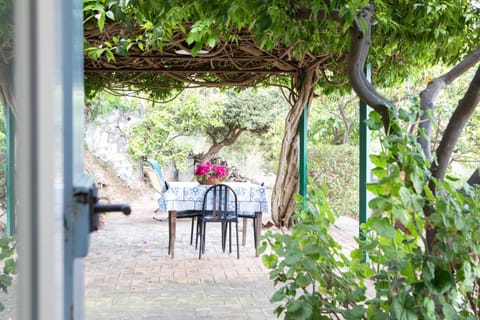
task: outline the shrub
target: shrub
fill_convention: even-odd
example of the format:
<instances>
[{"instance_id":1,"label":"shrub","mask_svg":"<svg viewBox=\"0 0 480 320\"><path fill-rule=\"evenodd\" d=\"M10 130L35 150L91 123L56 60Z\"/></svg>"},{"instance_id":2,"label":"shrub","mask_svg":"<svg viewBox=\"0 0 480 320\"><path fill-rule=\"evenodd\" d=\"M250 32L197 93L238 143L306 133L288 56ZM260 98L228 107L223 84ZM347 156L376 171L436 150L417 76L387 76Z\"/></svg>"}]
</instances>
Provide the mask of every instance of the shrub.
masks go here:
<instances>
[{"instance_id":1,"label":"shrub","mask_svg":"<svg viewBox=\"0 0 480 320\"><path fill-rule=\"evenodd\" d=\"M480 186L460 185L457 179L448 176L443 182L433 178L428 164L415 137L405 132L381 137L382 151L370 157L375 167L372 171L377 180L367 186L373 197L369 204L372 213L366 223L362 225L363 239L358 240L359 248L352 251L349 258L341 254L341 246L327 234L335 219L326 202L327 188L318 189L312 184L306 198L296 197L298 205L294 217L298 224L293 227L290 234L266 234L261 248L265 265L271 269L270 275L278 289L270 300L280 304L276 311L278 316L284 314L286 319L389 319L421 320L440 319L480 319L480 313L480 196ZM426 234L430 230L437 230L432 243L428 241ZM372 288L367 296L367 284ZM401 128L409 126L394 124Z\"/></svg>"}]
</instances>

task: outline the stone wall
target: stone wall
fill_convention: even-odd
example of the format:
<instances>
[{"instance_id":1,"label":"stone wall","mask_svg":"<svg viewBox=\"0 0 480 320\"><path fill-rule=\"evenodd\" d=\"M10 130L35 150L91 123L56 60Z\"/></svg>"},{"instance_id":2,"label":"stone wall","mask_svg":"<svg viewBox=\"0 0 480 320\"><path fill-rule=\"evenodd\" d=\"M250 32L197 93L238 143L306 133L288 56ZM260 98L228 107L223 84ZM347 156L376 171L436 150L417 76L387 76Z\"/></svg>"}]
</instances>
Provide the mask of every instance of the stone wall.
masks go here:
<instances>
[{"instance_id":1,"label":"stone wall","mask_svg":"<svg viewBox=\"0 0 480 320\"><path fill-rule=\"evenodd\" d=\"M85 139L86 147L100 160L113 168L117 175L127 183L132 188L138 187L143 181L139 164L134 162L128 152L128 133L131 128L139 123L142 119L145 111L140 109L123 111L117 108L107 115L98 118L94 121L86 124L85 129Z\"/></svg>"}]
</instances>

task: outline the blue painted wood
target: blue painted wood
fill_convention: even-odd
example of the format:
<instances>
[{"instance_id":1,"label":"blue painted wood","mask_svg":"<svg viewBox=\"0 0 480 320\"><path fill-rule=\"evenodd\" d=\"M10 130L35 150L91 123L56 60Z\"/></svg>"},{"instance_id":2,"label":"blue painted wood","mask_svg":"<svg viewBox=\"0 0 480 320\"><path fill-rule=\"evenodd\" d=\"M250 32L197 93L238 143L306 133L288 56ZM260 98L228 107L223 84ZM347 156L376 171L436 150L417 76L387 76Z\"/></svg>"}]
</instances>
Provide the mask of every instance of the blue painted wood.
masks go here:
<instances>
[{"instance_id":1,"label":"blue painted wood","mask_svg":"<svg viewBox=\"0 0 480 320\"><path fill-rule=\"evenodd\" d=\"M74 0L70 1L62 1L62 20L63 30L62 34L63 78L64 93L63 98L63 143L64 183L65 187L64 200L65 239L64 244L64 319L84 319L84 286L83 282L84 274L83 258L88 252L89 226L88 207L77 202L72 192L75 187L87 188L88 184L92 185L92 179L83 175L83 118L84 102L83 79L83 13L82 8L83 4L82 0Z\"/></svg>"}]
</instances>

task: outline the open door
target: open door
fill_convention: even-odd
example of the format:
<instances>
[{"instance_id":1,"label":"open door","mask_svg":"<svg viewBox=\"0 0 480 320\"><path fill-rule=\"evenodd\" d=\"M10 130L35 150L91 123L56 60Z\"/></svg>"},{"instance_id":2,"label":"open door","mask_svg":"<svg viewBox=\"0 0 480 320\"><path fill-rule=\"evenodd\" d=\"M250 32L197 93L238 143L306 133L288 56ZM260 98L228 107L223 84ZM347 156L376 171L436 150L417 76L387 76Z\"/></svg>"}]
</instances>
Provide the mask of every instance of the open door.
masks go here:
<instances>
[{"instance_id":1,"label":"open door","mask_svg":"<svg viewBox=\"0 0 480 320\"><path fill-rule=\"evenodd\" d=\"M83 319L83 263L81 258L76 259L72 249L74 241L74 220L81 214L74 205L73 194L74 184L80 180L83 172L82 149L83 131L82 127L83 93L82 42L82 0L63 1L59 0L15 0L15 7L15 108L17 116L17 164L16 168L17 198L19 272L18 277L18 319Z\"/></svg>"},{"instance_id":2,"label":"open door","mask_svg":"<svg viewBox=\"0 0 480 320\"><path fill-rule=\"evenodd\" d=\"M15 71L14 76L17 150L16 178L17 204L16 208L18 243L18 296L17 319L84 319L84 258L88 252L89 232L95 231L99 212L120 210L127 214L131 211L127 205L100 206L96 203L97 197L93 177L83 174L83 118L84 102L83 79L83 0L10 0L10 6L15 13Z\"/></svg>"}]
</instances>

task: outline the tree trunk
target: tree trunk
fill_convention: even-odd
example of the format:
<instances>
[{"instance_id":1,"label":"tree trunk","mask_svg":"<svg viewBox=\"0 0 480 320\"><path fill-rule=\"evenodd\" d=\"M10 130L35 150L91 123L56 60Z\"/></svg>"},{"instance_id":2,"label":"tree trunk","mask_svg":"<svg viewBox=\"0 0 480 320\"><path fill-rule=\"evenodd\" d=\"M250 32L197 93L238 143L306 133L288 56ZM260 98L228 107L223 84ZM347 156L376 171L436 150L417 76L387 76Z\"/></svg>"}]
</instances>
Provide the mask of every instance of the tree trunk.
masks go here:
<instances>
[{"instance_id":1,"label":"tree trunk","mask_svg":"<svg viewBox=\"0 0 480 320\"><path fill-rule=\"evenodd\" d=\"M227 134L227 135L222 141L218 142L214 139L216 138L212 136L209 138L211 138L213 142L211 146L207 152L201 157L200 162L202 163L206 163L204 162L209 161L218 153L219 153L222 148L233 145L238 139L242 132L246 131L242 129L236 129L231 131Z\"/></svg>"},{"instance_id":2,"label":"tree trunk","mask_svg":"<svg viewBox=\"0 0 480 320\"><path fill-rule=\"evenodd\" d=\"M0 62L0 102L3 106L4 110L8 106L16 118L15 100L14 97L13 88L12 63L8 64L4 64L3 62Z\"/></svg>"},{"instance_id":3,"label":"tree trunk","mask_svg":"<svg viewBox=\"0 0 480 320\"><path fill-rule=\"evenodd\" d=\"M301 84L297 98L287 116L285 123L285 131L279 157L279 165L276 179L272 193L271 208L272 217L274 224L278 227L289 227L292 223L291 218L293 214L295 202L292 196L298 192L298 187L299 183L298 176L299 140L299 131L298 133L299 122L305 106L309 107L312 99L317 78L315 70L303 73L303 80Z\"/></svg>"}]
</instances>

